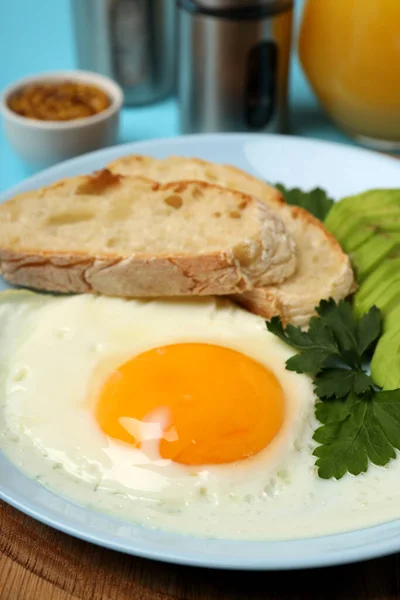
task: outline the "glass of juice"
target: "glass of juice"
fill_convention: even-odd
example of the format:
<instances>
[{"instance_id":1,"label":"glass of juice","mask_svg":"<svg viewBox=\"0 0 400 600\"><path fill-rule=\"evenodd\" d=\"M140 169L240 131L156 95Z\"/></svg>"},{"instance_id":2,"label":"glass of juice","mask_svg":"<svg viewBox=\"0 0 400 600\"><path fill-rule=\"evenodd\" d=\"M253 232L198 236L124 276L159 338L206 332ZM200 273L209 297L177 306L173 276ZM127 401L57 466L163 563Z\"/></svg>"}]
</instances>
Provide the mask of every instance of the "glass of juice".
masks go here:
<instances>
[{"instance_id":1,"label":"glass of juice","mask_svg":"<svg viewBox=\"0 0 400 600\"><path fill-rule=\"evenodd\" d=\"M306 0L300 33L299 52L301 62L311 85L326 111L339 126L359 142L378 150L400 150L400 0Z\"/></svg>"}]
</instances>

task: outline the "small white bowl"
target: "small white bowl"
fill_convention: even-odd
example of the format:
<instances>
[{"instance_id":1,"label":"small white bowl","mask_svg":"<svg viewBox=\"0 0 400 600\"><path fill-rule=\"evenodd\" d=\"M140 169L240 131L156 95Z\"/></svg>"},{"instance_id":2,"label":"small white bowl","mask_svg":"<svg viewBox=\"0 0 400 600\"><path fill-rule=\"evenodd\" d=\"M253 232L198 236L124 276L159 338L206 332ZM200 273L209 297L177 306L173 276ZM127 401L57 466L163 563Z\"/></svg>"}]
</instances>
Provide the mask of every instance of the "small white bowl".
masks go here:
<instances>
[{"instance_id":1,"label":"small white bowl","mask_svg":"<svg viewBox=\"0 0 400 600\"><path fill-rule=\"evenodd\" d=\"M77 70L75 71L59 71L42 73L20 79L5 89L0 98L0 110L6 135L10 143L21 158L32 165L39 167L45 167L75 156L114 144L117 140L120 110L123 102L123 93L120 87L112 80L104 76L90 72ZM65 121L48 121L28 118L17 114L8 107L8 99L19 90L27 85L66 80L82 82L93 85L104 91L110 97L111 103L107 109L95 115L87 117Z\"/></svg>"}]
</instances>

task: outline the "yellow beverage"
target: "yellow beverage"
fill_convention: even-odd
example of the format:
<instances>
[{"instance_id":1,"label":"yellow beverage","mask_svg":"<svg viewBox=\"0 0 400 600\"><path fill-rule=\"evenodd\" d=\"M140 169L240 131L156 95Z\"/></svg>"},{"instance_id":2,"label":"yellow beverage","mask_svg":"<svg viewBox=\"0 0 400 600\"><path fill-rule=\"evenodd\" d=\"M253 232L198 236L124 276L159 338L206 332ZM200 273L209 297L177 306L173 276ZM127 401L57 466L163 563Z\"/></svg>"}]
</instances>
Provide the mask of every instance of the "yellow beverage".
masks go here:
<instances>
[{"instance_id":1,"label":"yellow beverage","mask_svg":"<svg viewBox=\"0 0 400 600\"><path fill-rule=\"evenodd\" d=\"M307 0L305 4L299 44L299 52L302 65L315 92L326 110L339 125L356 137L377 147L400 148L400 0Z\"/></svg>"}]
</instances>

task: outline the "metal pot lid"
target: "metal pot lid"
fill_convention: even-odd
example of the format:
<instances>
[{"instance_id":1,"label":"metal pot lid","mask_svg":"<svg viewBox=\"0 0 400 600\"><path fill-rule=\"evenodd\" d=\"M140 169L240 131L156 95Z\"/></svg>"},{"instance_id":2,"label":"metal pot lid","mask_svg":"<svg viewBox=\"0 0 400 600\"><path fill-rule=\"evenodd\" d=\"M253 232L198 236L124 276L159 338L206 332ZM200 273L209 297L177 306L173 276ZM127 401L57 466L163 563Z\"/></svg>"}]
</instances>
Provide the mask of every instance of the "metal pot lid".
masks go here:
<instances>
[{"instance_id":1,"label":"metal pot lid","mask_svg":"<svg viewBox=\"0 0 400 600\"><path fill-rule=\"evenodd\" d=\"M240 9L264 9L268 10L269 8L275 12L276 10L280 9L285 10L293 5L293 0L194 0L194 2L199 8L212 11L224 11Z\"/></svg>"}]
</instances>

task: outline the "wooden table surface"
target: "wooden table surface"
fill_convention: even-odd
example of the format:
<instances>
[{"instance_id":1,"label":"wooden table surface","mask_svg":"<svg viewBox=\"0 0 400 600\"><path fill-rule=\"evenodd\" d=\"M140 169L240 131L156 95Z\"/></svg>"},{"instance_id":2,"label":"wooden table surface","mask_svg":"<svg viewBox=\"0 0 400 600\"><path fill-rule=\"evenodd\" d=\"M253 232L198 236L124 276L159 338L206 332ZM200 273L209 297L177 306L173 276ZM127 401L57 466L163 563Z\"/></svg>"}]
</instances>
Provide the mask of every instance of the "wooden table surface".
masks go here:
<instances>
[{"instance_id":1,"label":"wooden table surface","mask_svg":"<svg viewBox=\"0 0 400 600\"><path fill-rule=\"evenodd\" d=\"M218 571L170 565L132 557L108 550L80 541L42 525L12 508L0 502L0 600L7 600L248 600L324 599L357 600L400 600L400 554L372 561L339 567L304 571L276 572L240 572Z\"/></svg>"}]
</instances>

